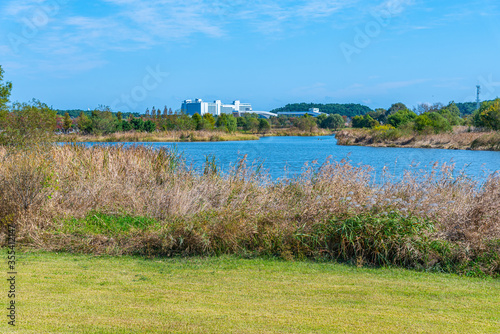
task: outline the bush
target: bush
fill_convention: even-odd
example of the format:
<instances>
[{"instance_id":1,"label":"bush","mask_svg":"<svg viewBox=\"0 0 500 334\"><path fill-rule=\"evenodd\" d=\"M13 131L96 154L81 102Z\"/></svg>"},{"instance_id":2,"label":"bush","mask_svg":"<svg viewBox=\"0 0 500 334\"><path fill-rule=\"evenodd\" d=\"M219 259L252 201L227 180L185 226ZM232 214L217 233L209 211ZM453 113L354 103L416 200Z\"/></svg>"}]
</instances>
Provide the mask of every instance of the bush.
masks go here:
<instances>
[{"instance_id":1,"label":"bush","mask_svg":"<svg viewBox=\"0 0 500 334\"><path fill-rule=\"evenodd\" d=\"M479 110L474 113L473 120L474 125L478 127L483 127L491 129L496 131L500 130L500 97L492 101L483 102Z\"/></svg>"},{"instance_id":2,"label":"bush","mask_svg":"<svg viewBox=\"0 0 500 334\"><path fill-rule=\"evenodd\" d=\"M400 109L388 117L388 123L394 127L397 128L403 125L413 121L417 116L415 113L407 109Z\"/></svg>"},{"instance_id":3,"label":"bush","mask_svg":"<svg viewBox=\"0 0 500 334\"><path fill-rule=\"evenodd\" d=\"M440 133L452 131L452 127L446 118L436 112L427 112L423 114L416 117L414 123L414 129L418 132L433 132L437 134Z\"/></svg>"},{"instance_id":4,"label":"bush","mask_svg":"<svg viewBox=\"0 0 500 334\"><path fill-rule=\"evenodd\" d=\"M156 124L150 120L146 120L148 121L144 122L144 129L145 131L150 133L155 131L156 129Z\"/></svg>"}]
</instances>

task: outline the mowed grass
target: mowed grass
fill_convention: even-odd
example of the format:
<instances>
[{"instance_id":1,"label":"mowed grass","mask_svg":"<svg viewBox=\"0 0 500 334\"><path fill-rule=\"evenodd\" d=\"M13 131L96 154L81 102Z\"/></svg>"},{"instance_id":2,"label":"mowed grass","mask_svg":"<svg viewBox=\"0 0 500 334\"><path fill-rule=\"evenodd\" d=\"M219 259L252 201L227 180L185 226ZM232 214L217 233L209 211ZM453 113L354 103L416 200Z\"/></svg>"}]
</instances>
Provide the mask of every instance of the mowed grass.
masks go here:
<instances>
[{"instance_id":1,"label":"mowed grass","mask_svg":"<svg viewBox=\"0 0 500 334\"><path fill-rule=\"evenodd\" d=\"M500 280L490 278L485 279L462 277L449 274L428 273L388 268L361 268L331 263L295 262L261 258L245 259L232 256L200 258L178 258L100 257L59 253L22 253L18 257L17 295L18 331L24 333L143 333L147 332L170 333L498 333L500 328ZM0 332L10 332L5 318L0 325ZM7 298L2 298L2 310L6 308Z\"/></svg>"}]
</instances>

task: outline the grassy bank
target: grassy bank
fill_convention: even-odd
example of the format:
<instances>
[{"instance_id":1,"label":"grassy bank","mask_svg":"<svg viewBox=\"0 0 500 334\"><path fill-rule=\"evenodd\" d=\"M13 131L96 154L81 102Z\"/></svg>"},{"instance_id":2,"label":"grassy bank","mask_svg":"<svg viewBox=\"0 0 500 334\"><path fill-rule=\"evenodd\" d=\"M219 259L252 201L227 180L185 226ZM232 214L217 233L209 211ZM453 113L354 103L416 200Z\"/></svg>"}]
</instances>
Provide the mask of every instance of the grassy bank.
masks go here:
<instances>
[{"instance_id":1,"label":"grassy bank","mask_svg":"<svg viewBox=\"0 0 500 334\"><path fill-rule=\"evenodd\" d=\"M330 135L334 132L333 131L326 129L319 129L317 128L312 131L307 131L301 130L297 128L293 128L277 129L274 128L263 134L260 134L261 137L270 136L323 136Z\"/></svg>"},{"instance_id":2,"label":"grassy bank","mask_svg":"<svg viewBox=\"0 0 500 334\"><path fill-rule=\"evenodd\" d=\"M75 144L28 151L0 151L0 218L3 224L15 222L18 227L18 244L37 249L95 254L160 256L237 254L248 257L277 256L286 259L314 259L343 261L359 265L375 266L394 265L421 270L457 272L466 275L500 275L500 176L494 175L481 187L463 175L452 177L452 167L446 165L425 175L417 171L407 174L401 182L374 183L369 168L351 166L348 161L326 163L320 166L312 164L297 178L274 181L241 159L227 175L219 175L217 166L208 161L202 174L188 169L173 152L142 147L98 147L86 148ZM0 238L5 243L5 228Z\"/></svg>"},{"instance_id":3,"label":"grassy bank","mask_svg":"<svg viewBox=\"0 0 500 334\"><path fill-rule=\"evenodd\" d=\"M500 302L500 284L498 280L459 277L447 274L420 273L399 269L368 269L329 263L296 262L267 259L244 259L227 256L212 258L184 258L148 260L134 257L101 257L46 253L33 254L21 254L18 262L17 329L24 333L61 333L65 332L118 333L316 333L496 333L500 325L498 306ZM1 321L2 332L8 330L6 321ZM6 308L5 299L1 306Z\"/></svg>"},{"instance_id":4,"label":"grassy bank","mask_svg":"<svg viewBox=\"0 0 500 334\"><path fill-rule=\"evenodd\" d=\"M221 131L159 131L151 133L131 131L129 132L120 132L104 135L92 135L70 134L64 134L56 136L56 142L195 142L226 141L257 140L261 137L268 136L314 136L329 135L333 132L322 129L318 129L314 131L302 131L298 129L272 129L264 133L239 132L229 133Z\"/></svg>"},{"instance_id":5,"label":"grassy bank","mask_svg":"<svg viewBox=\"0 0 500 334\"><path fill-rule=\"evenodd\" d=\"M421 134L395 129L346 129L336 133L337 143L341 145L373 146L378 147L403 147L426 148L454 149L473 150L485 150L500 151L500 132L469 132L466 127L455 127L453 133L431 134Z\"/></svg>"},{"instance_id":6,"label":"grassy bank","mask_svg":"<svg viewBox=\"0 0 500 334\"><path fill-rule=\"evenodd\" d=\"M92 135L66 134L60 135L56 137L56 141L61 142L198 142L221 141L259 140L259 136L253 134L249 134L237 132L233 133L229 133L221 131L159 131L151 133L143 132L132 131L128 132L120 132L104 135Z\"/></svg>"}]
</instances>

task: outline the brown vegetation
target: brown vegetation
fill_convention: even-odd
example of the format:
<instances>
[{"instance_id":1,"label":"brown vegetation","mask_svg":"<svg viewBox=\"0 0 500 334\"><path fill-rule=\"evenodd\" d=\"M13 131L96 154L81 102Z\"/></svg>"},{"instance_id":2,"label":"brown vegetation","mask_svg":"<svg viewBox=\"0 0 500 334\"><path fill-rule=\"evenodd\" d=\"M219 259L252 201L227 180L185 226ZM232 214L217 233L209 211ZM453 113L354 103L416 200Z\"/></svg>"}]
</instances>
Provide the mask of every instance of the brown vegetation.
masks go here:
<instances>
[{"instance_id":1,"label":"brown vegetation","mask_svg":"<svg viewBox=\"0 0 500 334\"><path fill-rule=\"evenodd\" d=\"M256 135L239 133L229 133L222 131L210 131L206 130L192 131L158 131L153 133L133 131L125 132L118 132L104 135L78 134L63 134L56 137L56 141L61 142L196 142L201 141L205 142L210 141L224 141L247 140L257 140L260 138Z\"/></svg>"},{"instance_id":2,"label":"brown vegetation","mask_svg":"<svg viewBox=\"0 0 500 334\"><path fill-rule=\"evenodd\" d=\"M403 147L426 148L456 149L475 150L489 150L496 151L500 150L500 132L496 131L485 132L469 131L467 127L456 127L452 133L428 134L422 134L394 129L348 129L342 130L336 133L336 138L339 145L373 146L384 147Z\"/></svg>"},{"instance_id":3,"label":"brown vegetation","mask_svg":"<svg viewBox=\"0 0 500 334\"><path fill-rule=\"evenodd\" d=\"M482 187L464 177L452 177L452 167L442 166L442 171L428 174L408 173L401 182L374 183L369 168L351 166L348 161L328 162L321 166L312 165L298 178L273 181L241 160L230 174L219 176L216 166L207 161L203 174L187 169L173 152L139 146L126 148L119 146L86 148L80 145L65 145L39 150L0 150L0 220L5 223L17 222L19 243L34 248L103 254L185 255L234 253L244 255L276 255L284 258L321 257L372 264L393 264L419 268L431 268L469 273L479 272L496 275L500 274L500 177L493 174ZM115 217L145 217L154 223L140 228L135 227L122 233L98 232L111 228L99 215ZM99 230L82 232L90 217L99 223ZM67 228L70 220L74 229Z\"/></svg>"}]
</instances>

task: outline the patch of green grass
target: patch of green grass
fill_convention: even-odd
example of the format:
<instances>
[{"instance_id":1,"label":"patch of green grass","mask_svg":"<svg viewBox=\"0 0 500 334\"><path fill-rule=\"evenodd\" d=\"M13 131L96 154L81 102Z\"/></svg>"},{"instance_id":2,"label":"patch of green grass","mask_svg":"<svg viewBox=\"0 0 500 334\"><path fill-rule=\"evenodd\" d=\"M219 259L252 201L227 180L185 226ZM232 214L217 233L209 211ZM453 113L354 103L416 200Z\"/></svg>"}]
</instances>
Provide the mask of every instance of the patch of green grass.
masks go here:
<instances>
[{"instance_id":1,"label":"patch of green grass","mask_svg":"<svg viewBox=\"0 0 500 334\"><path fill-rule=\"evenodd\" d=\"M154 219L146 217L126 215L115 215L107 214L95 211L91 211L86 217L80 219L72 218L64 220L62 231L66 233L90 235L96 235L101 234L109 236L115 236L128 233L135 230L156 229L160 227L160 223Z\"/></svg>"},{"instance_id":2,"label":"patch of green grass","mask_svg":"<svg viewBox=\"0 0 500 334\"><path fill-rule=\"evenodd\" d=\"M492 278L482 279L456 276L451 274L429 273L390 268L370 269L327 263L281 261L267 258L243 259L232 256L201 258L158 258L151 260L135 257L102 257L47 253L19 253L16 303L18 315L17 330L24 333L282 333L497 333L500 326L500 281ZM8 328L6 321L1 321L0 332L7 332ZM3 298L1 306L5 311L7 299Z\"/></svg>"}]
</instances>

